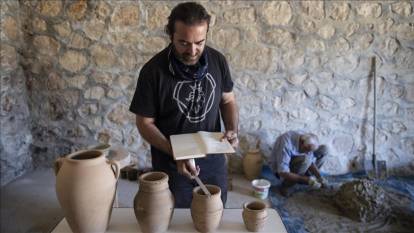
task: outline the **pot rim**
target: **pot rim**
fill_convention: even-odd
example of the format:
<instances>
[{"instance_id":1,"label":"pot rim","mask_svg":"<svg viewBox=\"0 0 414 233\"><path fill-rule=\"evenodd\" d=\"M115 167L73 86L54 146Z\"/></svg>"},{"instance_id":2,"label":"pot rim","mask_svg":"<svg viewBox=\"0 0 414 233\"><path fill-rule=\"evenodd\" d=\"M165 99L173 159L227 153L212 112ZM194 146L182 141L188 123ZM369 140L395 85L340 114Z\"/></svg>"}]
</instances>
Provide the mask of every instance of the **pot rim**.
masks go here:
<instances>
[{"instance_id":1,"label":"pot rim","mask_svg":"<svg viewBox=\"0 0 414 233\"><path fill-rule=\"evenodd\" d=\"M65 156L65 159L69 162L73 163L92 164L98 163L103 161L105 158L104 154L99 150L91 150L87 149L85 150L81 150L77 151ZM85 153L96 153L96 157L83 159L73 159L73 157L77 156Z\"/></svg>"},{"instance_id":2,"label":"pot rim","mask_svg":"<svg viewBox=\"0 0 414 233\"><path fill-rule=\"evenodd\" d=\"M267 208L265 203L261 201L252 201L248 202L245 202L243 205L243 209L253 212L261 212L263 211L267 209L265 208ZM250 205L251 205L254 204L260 205L261 209L254 209L247 207Z\"/></svg>"},{"instance_id":3,"label":"pot rim","mask_svg":"<svg viewBox=\"0 0 414 233\"><path fill-rule=\"evenodd\" d=\"M155 184L159 183L168 182L168 176L165 172L157 171L153 171L151 172L147 172L143 174L139 177L139 182L142 184ZM154 175L160 175L161 177L160 179L154 180L147 180L145 179L149 176L153 176Z\"/></svg>"},{"instance_id":4,"label":"pot rim","mask_svg":"<svg viewBox=\"0 0 414 233\"><path fill-rule=\"evenodd\" d=\"M211 196L215 196L219 195L220 197L221 193L221 188L219 186L210 184L205 184L206 187L211 194ZM204 194L200 194L199 191L202 189L200 188L202 187L198 186L194 188L193 189L193 195L195 195L201 197L205 197L207 198L208 196Z\"/></svg>"}]
</instances>

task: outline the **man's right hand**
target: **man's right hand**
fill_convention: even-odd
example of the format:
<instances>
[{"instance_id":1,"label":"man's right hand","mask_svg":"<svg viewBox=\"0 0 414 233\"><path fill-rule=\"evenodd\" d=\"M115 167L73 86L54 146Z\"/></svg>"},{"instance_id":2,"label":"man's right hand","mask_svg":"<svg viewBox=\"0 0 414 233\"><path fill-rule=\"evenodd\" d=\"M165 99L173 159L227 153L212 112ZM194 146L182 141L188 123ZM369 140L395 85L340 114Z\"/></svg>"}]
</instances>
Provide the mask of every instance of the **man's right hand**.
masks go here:
<instances>
[{"instance_id":1,"label":"man's right hand","mask_svg":"<svg viewBox=\"0 0 414 233\"><path fill-rule=\"evenodd\" d=\"M320 189L321 187L321 183L320 183L313 177L309 177L308 185L313 189Z\"/></svg>"},{"instance_id":2,"label":"man's right hand","mask_svg":"<svg viewBox=\"0 0 414 233\"><path fill-rule=\"evenodd\" d=\"M200 169L198 165L195 167L191 164L190 160L178 160L176 162L178 173L187 177L190 179L193 179L193 176L198 176L200 172Z\"/></svg>"}]
</instances>

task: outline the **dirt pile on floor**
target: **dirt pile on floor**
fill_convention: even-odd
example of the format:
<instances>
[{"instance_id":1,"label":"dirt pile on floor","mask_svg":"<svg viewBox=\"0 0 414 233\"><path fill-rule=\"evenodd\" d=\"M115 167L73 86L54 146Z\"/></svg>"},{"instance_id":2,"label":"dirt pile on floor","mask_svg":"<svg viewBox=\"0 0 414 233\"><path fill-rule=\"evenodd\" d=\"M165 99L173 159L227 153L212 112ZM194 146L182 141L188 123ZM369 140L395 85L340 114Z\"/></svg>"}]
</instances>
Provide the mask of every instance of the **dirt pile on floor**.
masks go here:
<instances>
[{"instance_id":1,"label":"dirt pile on floor","mask_svg":"<svg viewBox=\"0 0 414 233\"><path fill-rule=\"evenodd\" d=\"M335 195L334 198L335 204L337 205L344 215L354 220L362 222L369 222L380 219L386 218L390 213L390 209L388 200L384 189L377 185L371 180L367 179L363 179L359 180L356 180L343 184Z\"/></svg>"}]
</instances>

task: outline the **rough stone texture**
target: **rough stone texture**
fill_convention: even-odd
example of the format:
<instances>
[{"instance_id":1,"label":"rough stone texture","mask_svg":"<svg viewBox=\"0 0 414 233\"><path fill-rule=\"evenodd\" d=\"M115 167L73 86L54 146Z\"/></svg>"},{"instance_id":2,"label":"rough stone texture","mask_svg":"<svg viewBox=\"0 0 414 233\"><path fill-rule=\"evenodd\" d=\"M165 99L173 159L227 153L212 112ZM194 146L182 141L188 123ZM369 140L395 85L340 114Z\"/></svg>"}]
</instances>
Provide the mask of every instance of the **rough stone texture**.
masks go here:
<instances>
[{"instance_id":1,"label":"rough stone texture","mask_svg":"<svg viewBox=\"0 0 414 233\"><path fill-rule=\"evenodd\" d=\"M390 170L404 168L412 173L413 155L414 97L413 4L409 1L201 1L212 15L207 43L225 54L230 66L240 113L240 153L230 158L234 173L241 170L238 161L247 149L260 139L262 152L268 158L276 136L287 130L300 129L316 132L322 142L331 146L333 153L322 170L331 173L349 172L351 160L361 161L371 154L373 88L369 73L371 56L377 55L378 98L377 123L377 157L387 159ZM127 110L135 89L138 74L144 63L168 44L170 39L163 32L170 10L176 5L174 1L45 1L1 1L2 10L0 14L1 64L1 170L7 182L33 166L50 166L56 157L98 142L124 145L138 161L140 167L150 166L149 147L137 132L133 115Z\"/></svg>"},{"instance_id":2,"label":"rough stone texture","mask_svg":"<svg viewBox=\"0 0 414 233\"><path fill-rule=\"evenodd\" d=\"M406 16L406 17L411 15L412 11L412 7L409 1L402 1L395 3L391 5L391 7L392 11L402 16Z\"/></svg>"},{"instance_id":3,"label":"rough stone texture","mask_svg":"<svg viewBox=\"0 0 414 233\"><path fill-rule=\"evenodd\" d=\"M32 27L33 25L33 30L40 32L46 31L47 28L46 21L42 20L44 19L39 18L35 18L33 21Z\"/></svg>"},{"instance_id":4,"label":"rough stone texture","mask_svg":"<svg viewBox=\"0 0 414 233\"><path fill-rule=\"evenodd\" d=\"M138 6L132 5L124 5L126 6L121 6L116 8L114 13L111 19L111 26L118 29L123 29L124 27L137 26L139 23L139 19L140 15Z\"/></svg>"},{"instance_id":5,"label":"rough stone texture","mask_svg":"<svg viewBox=\"0 0 414 233\"><path fill-rule=\"evenodd\" d=\"M381 15L382 9L382 5L379 3L369 2L365 2L367 3L362 3L358 9L356 10L358 14L363 16L367 18L377 18Z\"/></svg>"},{"instance_id":6,"label":"rough stone texture","mask_svg":"<svg viewBox=\"0 0 414 233\"><path fill-rule=\"evenodd\" d=\"M290 21L292 17L292 10L290 5L288 2L270 1L271 2L266 2L264 6L263 5L263 10L261 11L264 19L267 24L272 25L287 25Z\"/></svg>"},{"instance_id":7,"label":"rough stone texture","mask_svg":"<svg viewBox=\"0 0 414 233\"><path fill-rule=\"evenodd\" d=\"M75 51L66 51L59 59L59 63L62 67L68 71L73 72L78 72L84 68L87 64L87 62L88 62L86 58L82 53Z\"/></svg>"},{"instance_id":8,"label":"rough stone texture","mask_svg":"<svg viewBox=\"0 0 414 233\"><path fill-rule=\"evenodd\" d=\"M330 9L330 13L329 15L332 19L342 21L347 19L349 15L350 11L350 7L348 3L346 2L335 3L337 2L333 3Z\"/></svg>"},{"instance_id":9,"label":"rough stone texture","mask_svg":"<svg viewBox=\"0 0 414 233\"><path fill-rule=\"evenodd\" d=\"M318 20L325 18L324 3L323 1L301 1L301 6L304 13L309 16L315 19L319 19Z\"/></svg>"},{"instance_id":10,"label":"rough stone texture","mask_svg":"<svg viewBox=\"0 0 414 233\"><path fill-rule=\"evenodd\" d=\"M30 115L27 97L27 92L25 84L26 77L21 64L22 58L17 51L24 50L23 35L21 22L24 21L19 5L18 1L1 1L0 6L1 10L0 19L1 44L0 49L0 58L1 62L0 69L0 182L2 186L29 171L33 168L32 157L30 146L33 140L32 136ZM3 10L7 11L7 15L4 14Z\"/></svg>"},{"instance_id":11,"label":"rough stone texture","mask_svg":"<svg viewBox=\"0 0 414 233\"><path fill-rule=\"evenodd\" d=\"M390 214L390 209L386 193L380 186L376 185L372 180L363 179L349 182L342 185L339 190L334 196L334 200L336 204L343 213L350 218L357 221L364 222L369 222L380 219L385 218Z\"/></svg>"},{"instance_id":12,"label":"rough stone texture","mask_svg":"<svg viewBox=\"0 0 414 233\"><path fill-rule=\"evenodd\" d=\"M87 4L86 0L80 0L78 1L73 3L68 7L67 14L72 20L79 20L83 18L84 17L87 10Z\"/></svg>"},{"instance_id":13,"label":"rough stone texture","mask_svg":"<svg viewBox=\"0 0 414 233\"><path fill-rule=\"evenodd\" d=\"M57 24L53 26L55 31L58 33L56 34L62 37L68 37L70 35L71 31L71 27L69 22L63 22L59 24Z\"/></svg>"},{"instance_id":14,"label":"rough stone texture","mask_svg":"<svg viewBox=\"0 0 414 233\"><path fill-rule=\"evenodd\" d=\"M255 9L253 8L240 8L233 10L224 12L224 22L222 23L227 23L235 25L239 25L237 24L243 25L250 24L255 22Z\"/></svg>"},{"instance_id":15,"label":"rough stone texture","mask_svg":"<svg viewBox=\"0 0 414 233\"><path fill-rule=\"evenodd\" d=\"M60 46L60 44L54 39L48 36L36 36L33 41L33 45L37 50L38 53L45 55L56 56L59 50Z\"/></svg>"},{"instance_id":16,"label":"rough stone texture","mask_svg":"<svg viewBox=\"0 0 414 233\"><path fill-rule=\"evenodd\" d=\"M60 0L48 1L50 0L41 0L39 4L38 5L37 9L39 13L45 16L53 17L58 15L61 12L62 8L62 1Z\"/></svg>"},{"instance_id":17,"label":"rough stone texture","mask_svg":"<svg viewBox=\"0 0 414 233\"><path fill-rule=\"evenodd\" d=\"M91 49L91 54L93 58L96 65L100 68L112 68L116 61L116 58L114 53L113 52L111 47L110 46L102 45L97 45L92 48Z\"/></svg>"}]
</instances>

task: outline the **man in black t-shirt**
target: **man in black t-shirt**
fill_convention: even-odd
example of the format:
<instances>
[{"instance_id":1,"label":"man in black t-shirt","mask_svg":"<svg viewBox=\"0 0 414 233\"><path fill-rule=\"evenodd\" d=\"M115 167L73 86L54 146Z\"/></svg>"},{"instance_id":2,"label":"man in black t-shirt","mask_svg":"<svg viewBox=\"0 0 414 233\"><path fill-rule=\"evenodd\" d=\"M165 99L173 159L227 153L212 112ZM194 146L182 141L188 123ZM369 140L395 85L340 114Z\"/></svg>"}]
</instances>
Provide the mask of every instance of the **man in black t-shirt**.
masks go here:
<instances>
[{"instance_id":1,"label":"man in black t-shirt","mask_svg":"<svg viewBox=\"0 0 414 233\"><path fill-rule=\"evenodd\" d=\"M136 123L139 131L143 138L151 144L152 164L154 170L166 172L169 176L169 186L175 198L175 204L177 208L189 208L192 198L192 190L196 185L193 179L193 175L198 175L203 182L220 186L222 193L221 197L224 205L227 198L227 169L225 165L225 157L221 155L209 155L205 158L195 159L197 166L193 167L189 160L174 161L171 146L169 139L170 135L203 131L217 132L221 131L221 118L224 123L225 130L223 139L229 141L235 148L238 144L237 132L238 128L238 111L234 95L232 91L233 87L229 68L224 56L216 50L205 45L210 21L210 16L202 5L190 2L178 4L172 11L168 19L166 30L171 40L170 45L154 56L150 61L145 64L140 72L136 90L130 106L130 111L136 114Z\"/></svg>"}]
</instances>

